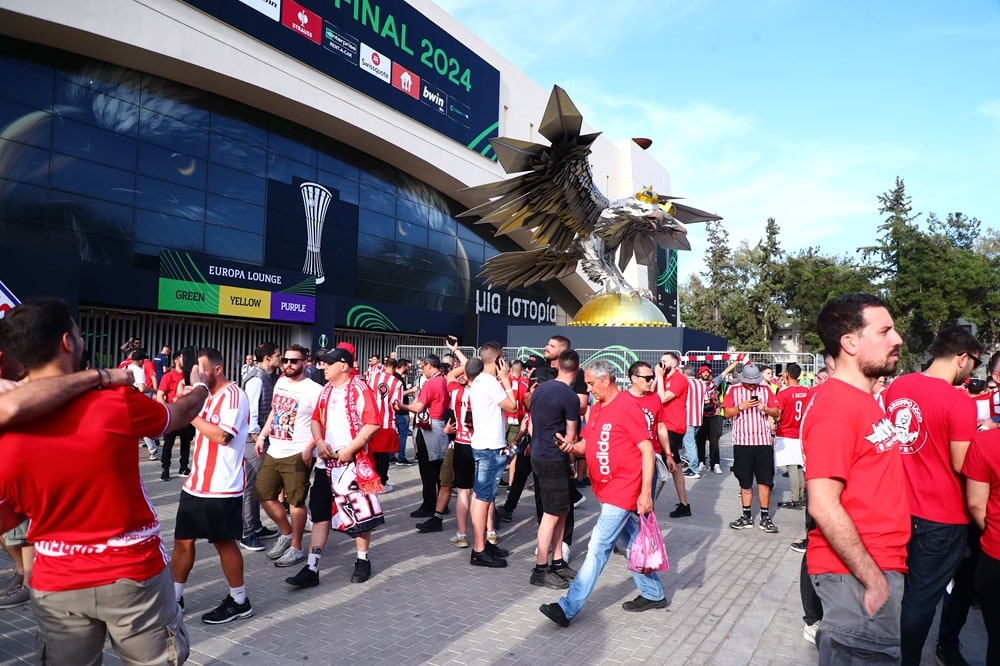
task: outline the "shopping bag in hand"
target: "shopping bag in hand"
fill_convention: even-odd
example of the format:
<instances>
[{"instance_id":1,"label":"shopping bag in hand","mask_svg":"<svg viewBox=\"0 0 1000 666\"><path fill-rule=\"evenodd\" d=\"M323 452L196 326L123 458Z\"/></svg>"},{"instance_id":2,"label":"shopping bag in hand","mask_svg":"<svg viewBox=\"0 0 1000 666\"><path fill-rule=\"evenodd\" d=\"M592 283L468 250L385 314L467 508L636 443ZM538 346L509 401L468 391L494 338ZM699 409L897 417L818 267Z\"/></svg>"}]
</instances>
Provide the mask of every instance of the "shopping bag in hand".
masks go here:
<instances>
[{"instance_id":1,"label":"shopping bag in hand","mask_svg":"<svg viewBox=\"0 0 1000 666\"><path fill-rule=\"evenodd\" d=\"M639 515L640 528L638 533L634 539L629 552L628 567L631 571L643 574L647 574L652 572L669 570L669 564L664 543L654 514L651 512L645 516Z\"/></svg>"}]
</instances>

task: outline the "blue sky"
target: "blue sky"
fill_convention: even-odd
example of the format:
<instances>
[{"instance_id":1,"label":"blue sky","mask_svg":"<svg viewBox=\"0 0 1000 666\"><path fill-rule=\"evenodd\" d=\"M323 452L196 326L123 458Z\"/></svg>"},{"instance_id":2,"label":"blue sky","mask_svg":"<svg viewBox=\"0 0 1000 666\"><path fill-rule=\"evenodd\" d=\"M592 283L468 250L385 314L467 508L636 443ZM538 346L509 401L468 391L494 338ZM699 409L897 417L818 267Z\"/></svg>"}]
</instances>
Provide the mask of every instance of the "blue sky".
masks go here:
<instances>
[{"instance_id":1,"label":"blue sky","mask_svg":"<svg viewBox=\"0 0 1000 666\"><path fill-rule=\"evenodd\" d=\"M792 0L651 2L647 1L437 0L438 4L543 87L564 86L589 124L615 142L640 135L654 139L650 152L671 171L671 193L723 216L734 248L743 238L755 244L762 236L767 217L776 217L786 252L817 245L827 254L854 254L859 246L874 243L879 220L876 196L892 188L897 175L904 179L916 213L962 212L1000 229L1000 2L981 0L954 2L805 2ZM698 272L706 248L702 224L691 227L692 253L681 256L681 275Z\"/></svg>"}]
</instances>

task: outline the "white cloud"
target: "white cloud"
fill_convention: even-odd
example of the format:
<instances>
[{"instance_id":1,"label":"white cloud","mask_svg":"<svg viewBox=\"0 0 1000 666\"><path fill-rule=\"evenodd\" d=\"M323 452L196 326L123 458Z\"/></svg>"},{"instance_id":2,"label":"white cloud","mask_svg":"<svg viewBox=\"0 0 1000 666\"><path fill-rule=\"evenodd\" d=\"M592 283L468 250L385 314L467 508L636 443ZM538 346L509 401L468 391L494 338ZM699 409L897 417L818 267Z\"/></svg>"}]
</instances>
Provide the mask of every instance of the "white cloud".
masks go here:
<instances>
[{"instance_id":1,"label":"white cloud","mask_svg":"<svg viewBox=\"0 0 1000 666\"><path fill-rule=\"evenodd\" d=\"M979 105L976 109L977 114L984 116L1000 129L1000 100L990 100Z\"/></svg>"}]
</instances>

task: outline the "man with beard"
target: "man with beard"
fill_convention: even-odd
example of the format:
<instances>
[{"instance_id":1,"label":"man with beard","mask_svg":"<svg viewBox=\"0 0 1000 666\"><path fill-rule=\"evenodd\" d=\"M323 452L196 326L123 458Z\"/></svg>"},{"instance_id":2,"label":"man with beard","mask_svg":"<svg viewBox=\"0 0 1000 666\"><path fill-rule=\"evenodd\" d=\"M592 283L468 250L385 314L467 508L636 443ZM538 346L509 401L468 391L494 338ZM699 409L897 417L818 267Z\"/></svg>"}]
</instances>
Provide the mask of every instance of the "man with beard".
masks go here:
<instances>
[{"instance_id":1,"label":"man with beard","mask_svg":"<svg viewBox=\"0 0 1000 666\"><path fill-rule=\"evenodd\" d=\"M908 573L902 603L901 629L903 664L919 664L924 643L938 603L966 553L968 523L961 471L970 443L977 430L976 406L965 391L957 390L979 364L982 347L973 335L961 326L950 326L940 330L931 347L933 360L923 373L911 373L895 379L884 393L887 415L893 424L909 423L908 432L896 434L910 442L899 446L907 481L912 530L907 559Z\"/></svg>"},{"instance_id":2,"label":"man with beard","mask_svg":"<svg viewBox=\"0 0 1000 666\"><path fill-rule=\"evenodd\" d=\"M910 528L910 515L903 461L894 428L872 396L877 377L894 373L902 342L884 301L874 296L856 293L840 296L827 302L819 315L816 329L835 366L828 380L812 391L802 425L809 509L818 526L808 534L807 561L809 575L823 605L823 619L816 637L820 664L855 663L860 650L869 662L898 663L900 656L900 616Z\"/></svg>"},{"instance_id":3,"label":"man with beard","mask_svg":"<svg viewBox=\"0 0 1000 666\"><path fill-rule=\"evenodd\" d=\"M261 428L266 420L272 404L273 392L281 357L280 349L274 342L265 342L258 345L255 349L254 355L257 362L246 374L243 386L249 401L250 417L250 428L244 452L245 458L244 465L245 485L242 514L243 518L243 535L239 542L241 548L251 551L263 551L265 547L261 540L278 536L278 532L262 525L260 518L260 504L253 496L256 479L262 460L255 450L258 440L267 446L266 438L260 436Z\"/></svg>"},{"instance_id":4,"label":"man with beard","mask_svg":"<svg viewBox=\"0 0 1000 666\"><path fill-rule=\"evenodd\" d=\"M203 372L192 370L190 394L167 406L148 399L129 387L128 372L101 370L77 372L85 343L65 301L54 298L28 300L11 310L0 327L0 346L27 367L27 382L3 394L0 407L0 497L8 500L15 511L31 518L26 540L34 544L36 555L30 579L32 611L38 623L37 658L46 663L99 663L107 635L123 661L130 663L162 663L165 654L174 654L176 663L184 663L189 649L181 612L172 593L157 517L140 480L137 437L157 435L194 417L208 394ZM53 464L53 451L73 464Z\"/></svg>"},{"instance_id":5,"label":"man with beard","mask_svg":"<svg viewBox=\"0 0 1000 666\"><path fill-rule=\"evenodd\" d=\"M281 533L267 554L268 559L274 560L277 567L293 566L305 559L302 543L307 517L305 504L309 489L310 470L302 455L302 451L312 446L311 418L322 388L305 374L305 361L308 357L308 349L293 343L286 350L281 360L282 374L275 383L270 413L260 432L255 451L263 460L255 482L254 495ZM283 489L288 504L291 522L278 498ZM270 441L268 449L264 451L264 440Z\"/></svg>"},{"instance_id":6,"label":"man with beard","mask_svg":"<svg viewBox=\"0 0 1000 666\"><path fill-rule=\"evenodd\" d=\"M183 592L195 560L195 539L206 538L216 549L230 592L218 607L201 617L206 624L219 624L250 617L253 611L244 586L244 561L237 544L242 532L242 512L244 491L243 452L248 436L249 422L249 402L246 394L224 374L224 358L219 351L207 347L198 350L198 366L205 375L210 395L199 415L192 422L197 432L192 461L192 472L185 480L178 505L171 565L177 599L183 609Z\"/></svg>"},{"instance_id":7,"label":"man with beard","mask_svg":"<svg viewBox=\"0 0 1000 666\"><path fill-rule=\"evenodd\" d=\"M179 476L188 476L190 472L190 447L195 434L193 426L189 424L164 434L161 452L161 481L171 480L169 472L174 444L180 438L179 464ZM183 353L179 351L173 354L173 368L165 373L160 381L155 398L158 402L166 404L175 402L178 397L178 390L183 386Z\"/></svg>"}]
</instances>

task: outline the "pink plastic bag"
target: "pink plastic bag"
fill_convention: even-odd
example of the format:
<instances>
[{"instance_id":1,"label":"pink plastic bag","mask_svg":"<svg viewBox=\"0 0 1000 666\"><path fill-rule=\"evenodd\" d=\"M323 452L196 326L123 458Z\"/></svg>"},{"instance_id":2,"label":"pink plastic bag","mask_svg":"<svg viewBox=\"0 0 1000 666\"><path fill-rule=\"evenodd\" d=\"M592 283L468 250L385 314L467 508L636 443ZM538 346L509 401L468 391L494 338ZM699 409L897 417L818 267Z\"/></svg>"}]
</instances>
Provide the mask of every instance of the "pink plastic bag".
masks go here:
<instances>
[{"instance_id":1,"label":"pink plastic bag","mask_svg":"<svg viewBox=\"0 0 1000 666\"><path fill-rule=\"evenodd\" d=\"M628 568L632 571L643 574L669 570L669 564L664 542L654 514L650 512L647 516L639 515L640 528L630 548L628 560Z\"/></svg>"}]
</instances>

